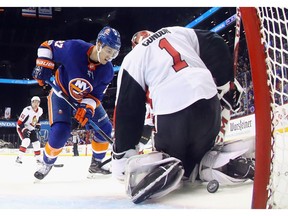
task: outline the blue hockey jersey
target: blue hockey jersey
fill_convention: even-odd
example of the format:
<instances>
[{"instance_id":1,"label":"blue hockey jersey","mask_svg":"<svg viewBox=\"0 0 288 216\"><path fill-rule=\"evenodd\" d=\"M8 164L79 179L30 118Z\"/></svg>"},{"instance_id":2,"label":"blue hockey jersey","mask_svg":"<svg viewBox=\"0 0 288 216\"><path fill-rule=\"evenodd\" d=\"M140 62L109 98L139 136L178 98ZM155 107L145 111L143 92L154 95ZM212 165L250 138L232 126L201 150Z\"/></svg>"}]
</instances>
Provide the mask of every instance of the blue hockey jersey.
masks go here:
<instances>
[{"instance_id":1,"label":"blue hockey jersey","mask_svg":"<svg viewBox=\"0 0 288 216\"><path fill-rule=\"evenodd\" d=\"M89 57L94 46L93 44L80 40L76 40L56 41L52 40L43 42L38 49L38 57L51 59L59 66L55 74L56 83L66 95L68 95L70 99L75 102L80 102L84 98L96 98L101 101L103 98L105 91L112 80L114 75L113 66L111 62L107 62L105 65L98 63L92 61Z\"/></svg>"}]
</instances>

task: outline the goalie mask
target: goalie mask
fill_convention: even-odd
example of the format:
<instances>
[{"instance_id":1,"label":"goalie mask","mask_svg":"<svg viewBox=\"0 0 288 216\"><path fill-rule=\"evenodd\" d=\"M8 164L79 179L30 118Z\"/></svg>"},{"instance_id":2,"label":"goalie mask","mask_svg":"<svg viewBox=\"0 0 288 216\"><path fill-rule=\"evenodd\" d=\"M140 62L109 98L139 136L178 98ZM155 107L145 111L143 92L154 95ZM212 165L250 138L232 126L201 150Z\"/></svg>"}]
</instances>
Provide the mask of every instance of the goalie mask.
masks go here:
<instances>
[{"instance_id":1,"label":"goalie mask","mask_svg":"<svg viewBox=\"0 0 288 216\"><path fill-rule=\"evenodd\" d=\"M141 30L143 31L136 32L133 36L131 40L132 45L132 49L138 44L146 38L153 34L153 32L146 30Z\"/></svg>"}]
</instances>

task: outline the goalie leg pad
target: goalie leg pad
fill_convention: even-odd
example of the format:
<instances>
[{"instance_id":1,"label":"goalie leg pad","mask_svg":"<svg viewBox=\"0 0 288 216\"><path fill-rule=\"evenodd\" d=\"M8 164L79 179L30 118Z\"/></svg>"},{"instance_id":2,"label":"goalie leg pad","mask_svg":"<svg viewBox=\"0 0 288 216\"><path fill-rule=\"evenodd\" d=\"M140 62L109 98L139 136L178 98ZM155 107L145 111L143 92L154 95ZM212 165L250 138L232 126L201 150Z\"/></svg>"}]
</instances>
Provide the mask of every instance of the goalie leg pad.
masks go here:
<instances>
[{"instance_id":1,"label":"goalie leg pad","mask_svg":"<svg viewBox=\"0 0 288 216\"><path fill-rule=\"evenodd\" d=\"M174 190L178 188L180 184L179 183L184 173L184 170L181 161L175 158L171 157L167 158L167 154L158 153L158 151L155 155L154 152L151 156L154 160L152 163L147 163L140 166L138 170L134 168L134 172L128 172L129 175L127 176L126 189L127 194L131 197L132 201L136 204L140 203L150 198L160 198ZM163 158L158 161L154 161L158 156ZM139 157L135 156L136 161L139 161ZM147 156L143 161L147 161Z\"/></svg>"},{"instance_id":2,"label":"goalie leg pad","mask_svg":"<svg viewBox=\"0 0 288 216\"><path fill-rule=\"evenodd\" d=\"M241 160L238 161L239 158L244 158L243 156L250 150L250 146L253 142L253 140L240 140L229 143L225 143L221 146L217 145L212 149L205 154L200 163L199 170L199 176L202 181L208 182L214 179L218 181L221 185L222 184L228 185L237 183L244 182L250 178L251 180L254 173L254 166L250 163L246 164ZM248 169L250 164L252 170ZM227 169L230 169L229 173Z\"/></svg>"}]
</instances>

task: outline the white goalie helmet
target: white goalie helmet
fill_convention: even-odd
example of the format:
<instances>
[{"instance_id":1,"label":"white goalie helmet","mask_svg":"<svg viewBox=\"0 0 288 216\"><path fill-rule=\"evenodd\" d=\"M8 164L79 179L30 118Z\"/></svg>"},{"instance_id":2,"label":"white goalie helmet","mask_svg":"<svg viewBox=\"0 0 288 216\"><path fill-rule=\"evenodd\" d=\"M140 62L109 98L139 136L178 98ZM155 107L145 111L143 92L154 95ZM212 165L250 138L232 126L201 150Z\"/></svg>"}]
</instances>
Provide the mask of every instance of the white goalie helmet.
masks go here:
<instances>
[{"instance_id":1,"label":"white goalie helmet","mask_svg":"<svg viewBox=\"0 0 288 216\"><path fill-rule=\"evenodd\" d=\"M38 101L40 104L41 101L39 97L37 96L33 96L31 99L31 103L34 101Z\"/></svg>"},{"instance_id":2,"label":"white goalie helmet","mask_svg":"<svg viewBox=\"0 0 288 216\"><path fill-rule=\"evenodd\" d=\"M135 33L132 37L131 41L132 47L132 49L138 44L146 38L153 34L153 32L146 30L141 30L143 31L139 31Z\"/></svg>"}]
</instances>

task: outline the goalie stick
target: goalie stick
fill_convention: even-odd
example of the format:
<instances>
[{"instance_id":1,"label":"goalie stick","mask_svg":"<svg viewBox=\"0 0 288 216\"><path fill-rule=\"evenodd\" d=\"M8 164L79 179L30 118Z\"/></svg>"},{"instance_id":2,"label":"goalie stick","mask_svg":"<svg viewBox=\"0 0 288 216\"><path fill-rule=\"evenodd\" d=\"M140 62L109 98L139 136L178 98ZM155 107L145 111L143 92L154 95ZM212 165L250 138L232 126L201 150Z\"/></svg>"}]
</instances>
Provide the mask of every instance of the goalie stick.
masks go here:
<instances>
[{"instance_id":1,"label":"goalie stick","mask_svg":"<svg viewBox=\"0 0 288 216\"><path fill-rule=\"evenodd\" d=\"M233 62L234 78L236 78L237 70L238 55L240 36L241 16L240 8L236 6L235 30L235 38L234 43L233 58ZM217 137L216 136L215 145L217 145L222 144L224 141L226 133L228 128L228 124L230 120L231 116L231 111L228 109L224 107L222 107L221 118L221 126L220 131Z\"/></svg>"},{"instance_id":2,"label":"goalie stick","mask_svg":"<svg viewBox=\"0 0 288 216\"><path fill-rule=\"evenodd\" d=\"M234 50L234 76L236 77L237 66L238 58L239 43L240 39L240 31L241 19L241 15L240 8L238 7L236 7L236 18L235 29L235 33Z\"/></svg>"}]
</instances>

